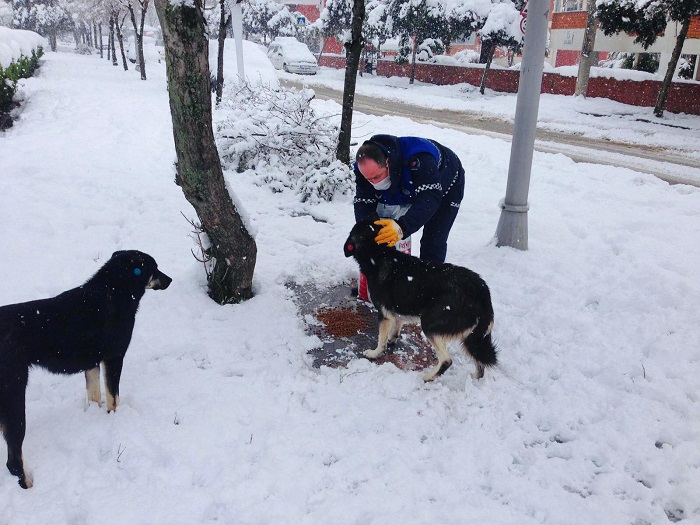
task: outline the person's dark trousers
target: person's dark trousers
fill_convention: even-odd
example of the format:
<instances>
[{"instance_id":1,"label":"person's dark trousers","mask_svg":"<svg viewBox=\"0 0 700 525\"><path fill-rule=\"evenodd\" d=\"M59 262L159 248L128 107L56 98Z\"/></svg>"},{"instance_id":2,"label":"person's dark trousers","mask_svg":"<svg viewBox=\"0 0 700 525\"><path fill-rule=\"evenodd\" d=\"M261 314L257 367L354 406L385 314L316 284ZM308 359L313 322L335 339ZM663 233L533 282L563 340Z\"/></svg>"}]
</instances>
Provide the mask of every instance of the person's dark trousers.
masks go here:
<instances>
[{"instance_id":1,"label":"person's dark trousers","mask_svg":"<svg viewBox=\"0 0 700 525\"><path fill-rule=\"evenodd\" d=\"M460 204L463 198L465 183L465 173L463 168L460 168L460 172L455 182L446 195L444 196L440 205L431 218L424 226L423 233L421 239L420 258L424 260L432 261L441 263L445 261L447 249L447 240L451 229L458 213Z\"/></svg>"}]
</instances>

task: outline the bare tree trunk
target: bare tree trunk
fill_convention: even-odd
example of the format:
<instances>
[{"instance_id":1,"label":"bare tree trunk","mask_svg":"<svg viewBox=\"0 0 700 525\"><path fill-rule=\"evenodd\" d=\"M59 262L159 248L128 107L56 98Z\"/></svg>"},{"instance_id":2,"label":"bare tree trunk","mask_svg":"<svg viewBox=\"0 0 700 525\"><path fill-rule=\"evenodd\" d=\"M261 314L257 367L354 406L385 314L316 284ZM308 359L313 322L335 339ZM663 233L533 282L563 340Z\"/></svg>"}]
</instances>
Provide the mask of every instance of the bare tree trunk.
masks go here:
<instances>
[{"instance_id":1,"label":"bare tree trunk","mask_svg":"<svg viewBox=\"0 0 700 525\"><path fill-rule=\"evenodd\" d=\"M240 302L253 296L252 282L257 253L257 247L233 202L224 181L220 160L213 136L208 44L200 0L196 0L193 5L171 3L167 0L156 0L155 4L164 39L170 105L177 159L176 182L195 209L211 245L206 253L215 264L208 276L209 295L220 304Z\"/></svg>"},{"instance_id":2,"label":"bare tree trunk","mask_svg":"<svg viewBox=\"0 0 700 525\"><path fill-rule=\"evenodd\" d=\"M123 37L122 31L122 27L125 21L127 15L124 15L120 23L117 17L115 21L115 26L118 40L120 47L120 51L124 70L127 71L128 69L128 65L127 60L125 55Z\"/></svg>"},{"instance_id":3,"label":"bare tree trunk","mask_svg":"<svg viewBox=\"0 0 700 525\"><path fill-rule=\"evenodd\" d=\"M637 70L638 70L638 68L641 56L641 53L635 53L634 56L633 62L632 69Z\"/></svg>"},{"instance_id":4,"label":"bare tree trunk","mask_svg":"<svg viewBox=\"0 0 700 525\"><path fill-rule=\"evenodd\" d=\"M415 74L416 59L417 51L417 40L415 34L412 38L413 49L410 76L409 84L414 84Z\"/></svg>"},{"instance_id":5,"label":"bare tree trunk","mask_svg":"<svg viewBox=\"0 0 700 525\"><path fill-rule=\"evenodd\" d=\"M139 0L141 11L140 23L138 26L137 23L135 14L132 3L127 4L130 14L132 23L134 28L136 49L138 60L138 68L140 72L141 80L146 80L145 60L143 50L143 29L145 22L145 16L149 1L145 0L143 3Z\"/></svg>"},{"instance_id":6,"label":"bare tree trunk","mask_svg":"<svg viewBox=\"0 0 700 525\"><path fill-rule=\"evenodd\" d=\"M100 50L100 58L104 58L103 43L102 30L102 26L101 21L98 25L99 45L98 43Z\"/></svg>"},{"instance_id":7,"label":"bare tree trunk","mask_svg":"<svg viewBox=\"0 0 700 525\"><path fill-rule=\"evenodd\" d=\"M586 27L584 33L581 53L579 63L577 81L574 95L579 96L586 96L588 87L592 62L595 55L594 50L595 40L597 28L596 9L596 3L592 0L588 0L588 11Z\"/></svg>"},{"instance_id":8,"label":"bare tree trunk","mask_svg":"<svg viewBox=\"0 0 700 525\"><path fill-rule=\"evenodd\" d=\"M116 18L117 18L114 12L110 18L110 41L112 52L112 62L113 66L118 66L118 62L116 54L115 41L115 32Z\"/></svg>"},{"instance_id":9,"label":"bare tree trunk","mask_svg":"<svg viewBox=\"0 0 700 525\"><path fill-rule=\"evenodd\" d=\"M319 55L317 59L317 64L321 65L320 64L321 58L325 50L327 42L331 39L327 38L323 38L323 42Z\"/></svg>"},{"instance_id":10,"label":"bare tree trunk","mask_svg":"<svg viewBox=\"0 0 700 525\"><path fill-rule=\"evenodd\" d=\"M93 21L92 25L93 43L93 47L96 48L97 48L98 43L97 32L97 24Z\"/></svg>"},{"instance_id":11,"label":"bare tree trunk","mask_svg":"<svg viewBox=\"0 0 700 525\"><path fill-rule=\"evenodd\" d=\"M486 41L482 43L482 50L483 46L487 46L486 53L487 53L485 66L480 85L480 94L484 96L487 80L487 78L496 48L495 42L491 41Z\"/></svg>"},{"instance_id":12,"label":"bare tree trunk","mask_svg":"<svg viewBox=\"0 0 700 525\"><path fill-rule=\"evenodd\" d=\"M107 41L107 59L108 61L112 60L112 47L113 41L112 43L113 29L113 20L111 16L110 15L109 24L108 34Z\"/></svg>"},{"instance_id":13,"label":"bare tree trunk","mask_svg":"<svg viewBox=\"0 0 700 525\"><path fill-rule=\"evenodd\" d=\"M660 118L663 117L666 100L675 72L690 25L690 15L682 22L681 30L677 38L676 42L660 92L654 110L654 115Z\"/></svg>"},{"instance_id":14,"label":"bare tree trunk","mask_svg":"<svg viewBox=\"0 0 700 525\"><path fill-rule=\"evenodd\" d=\"M346 55L346 61L341 121L338 146L336 152L336 158L346 164L350 164L350 146L354 100L357 78L357 73L363 44L362 31L362 25L365 15L365 0L353 0L351 30L351 40L345 43Z\"/></svg>"},{"instance_id":15,"label":"bare tree trunk","mask_svg":"<svg viewBox=\"0 0 700 525\"><path fill-rule=\"evenodd\" d=\"M144 0L141 4L141 9L140 28L137 40L138 56L139 61L141 70L141 79L146 80L145 58L143 48L143 39L145 20L147 10L149 2L149 0Z\"/></svg>"}]
</instances>

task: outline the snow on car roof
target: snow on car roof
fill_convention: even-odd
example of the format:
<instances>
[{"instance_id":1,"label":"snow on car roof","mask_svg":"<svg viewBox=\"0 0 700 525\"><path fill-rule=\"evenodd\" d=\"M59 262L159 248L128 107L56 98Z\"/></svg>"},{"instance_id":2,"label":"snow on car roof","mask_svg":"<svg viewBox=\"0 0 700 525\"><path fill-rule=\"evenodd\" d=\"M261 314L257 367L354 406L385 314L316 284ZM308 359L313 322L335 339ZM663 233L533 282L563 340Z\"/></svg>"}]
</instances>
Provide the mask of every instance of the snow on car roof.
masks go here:
<instances>
[{"instance_id":1,"label":"snow on car roof","mask_svg":"<svg viewBox=\"0 0 700 525\"><path fill-rule=\"evenodd\" d=\"M309 61L316 62L315 56L311 53L306 44L300 42L292 37L277 37L271 44L279 44L284 50L285 59L292 61Z\"/></svg>"}]
</instances>

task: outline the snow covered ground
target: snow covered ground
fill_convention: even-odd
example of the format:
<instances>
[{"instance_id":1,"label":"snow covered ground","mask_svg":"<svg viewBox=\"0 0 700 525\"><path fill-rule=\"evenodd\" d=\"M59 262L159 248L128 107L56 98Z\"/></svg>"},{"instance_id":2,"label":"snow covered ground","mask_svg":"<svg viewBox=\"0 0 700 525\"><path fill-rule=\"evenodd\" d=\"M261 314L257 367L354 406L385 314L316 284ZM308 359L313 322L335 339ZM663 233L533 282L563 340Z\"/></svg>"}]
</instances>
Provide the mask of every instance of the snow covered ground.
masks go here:
<instances>
[{"instance_id":1,"label":"snow covered ground","mask_svg":"<svg viewBox=\"0 0 700 525\"><path fill-rule=\"evenodd\" d=\"M274 194L244 174L226 174L254 227L258 249L254 298L244 304L221 307L208 300L203 270L190 254L192 209L174 182L174 152L164 70L152 65L146 83L97 57L49 52L37 77L23 82L20 120L0 137L1 305L51 296L85 281L115 250L131 248L149 252L173 281L169 289L144 296L122 376L121 404L115 415L85 404L83 376L58 377L35 369L29 378L24 456L35 487L24 492L5 469L0 469L0 523L17 524L470 524L555 525L700 523L700 278L700 188L666 183L645 173L573 162L562 155L535 153L530 198L528 252L496 247L492 242L505 189L509 154L506 142L418 124L402 118L358 115L357 141L375 132L429 136L453 148L469 167L465 197L450 239L447 261L470 267L482 275L492 289L501 366L477 383L468 377L473 365L463 357L436 383L423 384L421 374L357 359L346 369L312 369L307 353L319 340L307 335L285 282L294 281L329 286L350 281L357 274L354 262L343 257L342 245L353 222L350 198L320 205L301 204L293 193ZM681 139L661 125L658 132L680 148L698 140L699 117L668 116L692 129ZM596 113L613 113L606 101L572 101ZM568 99L543 97L543 115L554 114ZM426 87L417 100L435 105L450 100ZM642 124L617 117L621 134L637 133ZM492 95L483 106L509 108L512 97ZM316 110L339 115L338 105L319 102Z\"/></svg>"}]
</instances>

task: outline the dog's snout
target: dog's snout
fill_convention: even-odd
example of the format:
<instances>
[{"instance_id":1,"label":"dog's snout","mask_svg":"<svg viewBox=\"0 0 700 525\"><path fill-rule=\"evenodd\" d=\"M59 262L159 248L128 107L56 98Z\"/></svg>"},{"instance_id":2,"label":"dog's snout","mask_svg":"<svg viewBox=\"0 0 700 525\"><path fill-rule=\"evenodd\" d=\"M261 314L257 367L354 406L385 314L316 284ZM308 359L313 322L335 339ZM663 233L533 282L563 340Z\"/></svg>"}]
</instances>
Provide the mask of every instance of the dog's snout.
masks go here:
<instances>
[{"instance_id":1,"label":"dog's snout","mask_svg":"<svg viewBox=\"0 0 700 525\"><path fill-rule=\"evenodd\" d=\"M146 288L155 290L166 289L171 283L173 279L157 269L151 278Z\"/></svg>"}]
</instances>

